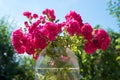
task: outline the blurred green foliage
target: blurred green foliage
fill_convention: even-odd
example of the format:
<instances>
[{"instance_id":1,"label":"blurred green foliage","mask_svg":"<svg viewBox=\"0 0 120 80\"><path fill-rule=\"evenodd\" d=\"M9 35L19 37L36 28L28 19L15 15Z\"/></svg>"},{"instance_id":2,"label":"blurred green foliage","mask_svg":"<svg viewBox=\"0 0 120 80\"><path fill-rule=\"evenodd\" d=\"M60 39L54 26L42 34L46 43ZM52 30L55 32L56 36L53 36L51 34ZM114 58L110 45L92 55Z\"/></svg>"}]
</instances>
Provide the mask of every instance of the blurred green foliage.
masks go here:
<instances>
[{"instance_id":1,"label":"blurred green foliage","mask_svg":"<svg viewBox=\"0 0 120 80\"><path fill-rule=\"evenodd\" d=\"M120 38L118 38L117 40L116 38L116 42L119 44L116 45L116 49L119 50L120 50Z\"/></svg>"},{"instance_id":2,"label":"blurred green foliage","mask_svg":"<svg viewBox=\"0 0 120 80\"><path fill-rule=\"evenodd\" d=\"M109 0L107 4L108 5L108 9L110 13L110 15L112 15L117 18L117 19L119 23L119 28L120 26L120 0Z\"/></svg>"},{"instance_id":3,"label":"blurred green foliage","mask_svg":"<svg viewBox=\"0 0 120 80\"><path fill-rule=\"evenodd\" d=\"M33 62L35 61L29 58L20 58L19 61L17 55L16 57L11 42L11 32L12 34L11 30L13 25L8 22L7 21L5 18L1 18L3 19L0 19L0 80L34 80L34 71L33 67L35 62ZM21 65L20 60L22 60L23 61ZM26 63L29 61L31 63Z\"/></svg>"}]
</instances>

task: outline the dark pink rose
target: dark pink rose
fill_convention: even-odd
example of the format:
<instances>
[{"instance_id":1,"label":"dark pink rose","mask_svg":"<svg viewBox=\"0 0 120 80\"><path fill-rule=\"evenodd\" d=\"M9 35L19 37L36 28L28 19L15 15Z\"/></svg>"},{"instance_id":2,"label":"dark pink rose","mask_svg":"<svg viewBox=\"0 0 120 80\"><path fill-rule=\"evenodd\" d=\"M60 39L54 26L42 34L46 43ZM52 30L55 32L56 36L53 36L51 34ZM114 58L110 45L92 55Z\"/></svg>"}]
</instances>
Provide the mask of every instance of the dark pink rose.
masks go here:
<instances>
[{"instance_id":1,"label":"dark pink rose","mask_svg":"<svg viewBox=\"0 0 120 80\"><path fill-rule=\"evenodd\" d=\"M43 10L42 14L46 15L47 14L49 9L47 8L44 10Z\"/></svg>"},{"instance_id":2,"label":"dark pink rose","mask_svg":"<svg viewBox=\"0 0 120 80\"><path fill-rule=\"evenodd\" d=\"M47 35L49 40L52 41L54 41L56 38L56 34L54 33L50 33Z\"/></svg>"},{"instance_id":3,"label":"dark pink rose","mask_svg":"<svg viewBox=\"0 0 120 80\"><path fill-rule=\"evenodd\" d=\"M58 25L56 23L50 22L46 22L44 26L44 27L47 31L47 34L48 40L52 41L55 40L59 30L58 29Z\"/></svg>"},{"instance_id":4,"label":"dark pink rose","mask_svg":"<svg viewBox=\"0 0 120 80\"><path fill-rule=\"evenodd\" d=\"M107 37L101 40L102 41L101 45L101 49L104 50L106 50L108 47L110 43L110 37Z\"/></svg>"},{"instance_id":5,"label":"dark pink rose","mask_svg":"<svg viewBox=\"0 0 120 80\"><path fill-rule=\"evenodd\" d=\"M33 31L38 27L39 27L40 21L41 20L38 20L35 22L30 26L29 26L28 30L30 34L31 32L31 35Z\"/></svg>"},{"instance_id":6,"label":"dark pink rose","mask_svg":"<svg viewBox=\"0 0 120 80\"><path fill-rule=\"evenodd\" d=\"M109 37L108 33L104 30L102 29L98 30L95 30L94 33L94 37L99 39L100 41L100 39L105 37Z\"/></svg>"},{"instance_id":7,"label":"dark pink rose","mask_svg":"<svg viewBox=\"0 0 120 80\"><path fill-rule=\"evenodd\" d=\"M93 40L92 41L95 46L99 49L101 48L101 44L97 38L93 38Z\"/></svg>"},{"instance_id":8,"label":"dark pink rose","mask_svg":"<svg viewBox=\"0 0 120 80\"><path fill-rule=\"evenodd\" d=\"M15 51L19 54L23 54L24 53L26 48L24 47L26 46L22 45L20 47L15 49ZM18 43L18 45L19 45L19 44Z\"/></svg>"},{"instance_id":9,"label":"dark pink rose","mask_svg":"<svg viewBox=\"0 0 120 80\"><path fill-rule=\"evenodd\" d=\"M93 42L95 46L99 49L106 50L110 43L110 38L108 34L105 30L101 29L100 30L96 30L94 31L94 35Z\"/></svg>"},{"instance_id":10,"label":"dark pink rose","mask_svg":"<svg viewBox=\"0 0 120 80\"><path fill-rule=\"evenodd\" d=\"M28 18L31 18L31 15L32 13L28 11L27 11L22 14Z\"/></svg>"},{"instance_id":11,"label":"dark pink rose","mask_svg":"<svg viewBox=\"0 0 120 80\"><path fill-rule=\"evenodd\" d=\"M75 34L80 34L81 32L80 26L78 22L79 21L77 21L73 19L70 20L66 22L66 26L65 27L67 32L72 36Z\"/></svg>"},{"instance_id":12,"label":"dark pink rose","mask_svg":"<svg viewBox=\"0 0 120 80\"><path fill-rule=\"evenodd\" d=\"M50 9L46 9L42 12L44 15L48 15L46 16L48 17L50 21L54 21L56 18L53 8L52 10Z\"/></svg>"},{"instance_id":13,"label":"dark pink rose","mask_svg":"<svg viewBox=\"0 0 120 80\"><path fill-rule=\"evenodd\" d=\"M62 32L63 23L59 23L57 29L58 34L59 33Z\"/></svg>"},{"instance_id":14,"label":"dark pink rose","mask_svg":"<svg viewBox=\"0 0 120 80\"><path fill-rule=\"evenodd\" d=\"M84 49L87 54L93 54L97 49L94 44L90 41L89 41L85 43Z\"/></svg>"},{"instance_id":15,"label":"dark pink rose","mask_svg":"<svg viewBox=\"0 0 120 80\"><path fill-rule=\"evenodd\" d=\"M36 53L35 52L35 48L34 43L32 37L32 35L28 33L26 35L25 33L24 40L25 40L24 44L26 48L26 53L31 55L32 54Z\"/></svg>"},{"instance_id":16,"label":"dark pink rose","mask_svg":"<svg viewBox=\"0 0 120 80\"><path fill-rule=\"evenodd\" d=\"M40 19L41 23L45 23L46 21L46 17L44 16L40 16Z\"/></svg>"},{"instance_id":17,"label":"dark pink rose","mask_svg":"<svg viewBox=\"0 0 120 80\"><path fill-rule=\"evenodd\" d=\"M23 37L24 39L24 34L23 34L21 29L17 29L19 30L15 30L12 34L12 44L14 48L17 53L21 54L25 52L24 40Z\"/></svg>"},{"instance_id":18,"label":"dark pink rose","mask_svg":"<svg viewBox=\"0 0 120 80\"><path fill-rule=\"evenodd\" d=\"M47 42L45 38L41 37L37 38L36 37L34 38L35 48L42 49L43 49L47 46Z\"/></svg>"},{"instance_id":19,"label":"dark pink rose","mask_svg":"<svg viewBox=\"0 0 120 80\"><path fill-rule=\"evenodd\" d=\"M24 23L25 27L27 27L28 29L29 25L27 21L26 20Z\"/></svg>"},{"instance_id":20,"label":"dark pink rose","mask_svg":"<svg viewBox=\"0 0 120 80\"><path fill-rule=\"evenodd\" d=\"M44 36L44 32L43 34L41 30L42 30L42 27L38 27L34 30L33 34L33 38L35 39L33 39L35 47L35 48L44 49L47 45L47 40L46 42L47 39L45 35Z\"/></svg>"},{"instance_id":21,"label":"dark pink rose","mask_svg":"<svg viewBox=\"0 0 120 80\"><path fill-rule=\"evenodd\" d=\"M74 11L70 11L70 13L65 16L65 17L67 21L73 19L78 21L81 27L83 25L81 16L79 15L81 14L78 14Z\"/></svg>"},{"instance_id":22,"label":"dark pink rose","mask_svg":"<svg viewBox=\"0 0 120 80\"><path fill-rule=\"evenodd\" d=\"M90 40L92 39L92 32L93 30L90 24L86 23L82 26L81 30L82 34L83 35L85 39Z\"/></svg>"},{"instance_id":23,"label":"dark pink rose","mask_svg":"<svg viewBox=\"0 0 120 80\"><path fill-rule=\"evenodd\" d=\"M36 18L34 19L38 18L38 14L33 14L33 18Z\"/></svg>"},{"instance_id":24,"label":"dark pink rose","mask_svg":"<svg viewBox=\"0 0 120 80\"><path fill-rule=\"evenodd\" d=\"M28 43L27 41L26 52L26 53L30 55L35 53L35 48L32 43Z\"/></svg>"}]
</instances>

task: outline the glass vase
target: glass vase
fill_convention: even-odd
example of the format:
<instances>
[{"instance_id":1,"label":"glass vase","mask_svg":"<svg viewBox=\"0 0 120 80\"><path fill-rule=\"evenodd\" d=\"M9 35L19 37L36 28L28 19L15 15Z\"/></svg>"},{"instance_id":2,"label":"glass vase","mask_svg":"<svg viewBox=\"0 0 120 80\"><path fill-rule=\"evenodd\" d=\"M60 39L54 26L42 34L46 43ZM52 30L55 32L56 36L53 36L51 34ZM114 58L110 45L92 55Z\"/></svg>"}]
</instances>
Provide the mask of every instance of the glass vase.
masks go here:
<instances>
[{"instance_id":1,"label":"glass vase","mask_svg":"<svg viewBox=\"0 0 120 80\"><path fill-rule=\"evenodd\" d=\"M79 66L77 60L77 58L73 52L68 48L62 48L56 47L58 48L54 47L56 48L47 49L43 49L40 54L39 58L37 60L35 70L36 74L35 72L35 80L80 80L79 70Z\"/></svg>"}]
</instances>

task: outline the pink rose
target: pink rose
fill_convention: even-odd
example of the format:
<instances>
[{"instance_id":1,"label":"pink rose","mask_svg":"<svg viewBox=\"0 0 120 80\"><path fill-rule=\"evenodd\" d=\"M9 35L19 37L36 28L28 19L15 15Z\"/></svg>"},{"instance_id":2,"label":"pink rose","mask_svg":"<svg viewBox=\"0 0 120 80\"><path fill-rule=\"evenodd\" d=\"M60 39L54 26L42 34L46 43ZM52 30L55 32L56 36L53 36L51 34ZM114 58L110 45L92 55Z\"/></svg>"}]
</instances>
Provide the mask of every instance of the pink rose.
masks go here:
<instances>
[{"instance_id":1,"label":"pink rose","mask_svg":"<svg viewBox=\"0 0 120 80\"><path fill-rule=\"evenodd\" d=\"M30 55L35 53L35 48L33 43L31 43L27 42L26 51L26 53Z\"/></svg>"},{"instance_id":2,"label":"pink rose","mask_svg":"<svg viewBox=\"0 0 120 80\"><path fill-rule=\"evenodd\" d=\"M104 30L102 29L98 30L95 30L94 33L94 37L99 39L100 40L102 38L109 37L108 33Z\"/></svg>"},{"instance_id":3,"label":"pink rose","mask_svg":"<svg viewBox=\"0 0 120 80\"><path fill-rule=\"evenodd\" d=\"M49 64L51 64L49 65L53 67L55 64L53 60L51 60Z\"/></svg>"},{"instance_id":4,"label":"pink rose","mask_svg":"<svg viewBox=\"0 0 120 80\"><path fill-rule=\"evenodd\" d=\"M38 18L38 15L37 14L33 14L33 18L36 18L34 19Z\"/></svg>"},{"instance_id":5,"label":"pink rose","mask_svg":"<svg viewBox=\"0 0 120 80\"><path fill-rule=\"evenodd\" d=\"M17 29L19 30L15 30L12 34L12 44L14 48L17 53L21 54L25 52L24 40L23 37L24 39L24 34L23 34L21 29Z\"/></svg>"},{"instance_id":6,"label":"pink rose","mask_svg":"<svg viewBox=\"0 0 120 80\"><path fill-rule=\"evenodd\" d=\"M70 20L66 22L66 26L65 27L67 32L72 36L75 34L80 34L81 32L80 26L78 22L79 21L77 21L73 19L71 20Z\"/></svg>"},{"instance_id":7,"label":"pink rose","mask_svg":"<svg viewBox=\"0 0 120 80\"><path fill-rule=\"evenodd\" d=\"M62 32L63 23L59 23L57 29L58 34L59 33Z\"/></svg>"},{"instance_id":8,"label":"pink rose","mask_svg":"<svg viewBox=\"0 0 120 80\"><path fill-rule=\"evenodd\" d=\"M92 41L95 46L99 49L101 48L101 44L97 38L93 38L93 40Z\"/></svg>"},{"instance_id":9,"label":"pink rose","mask_svg":"<svg viewBox=\"0 0 120 80\"><path fill-rule=\"evenodd\" d=\"M42 12L44 15L48 15L46 16L48 17L50 21L54 21L56 18L53 8L52 10L48 9L46 9Z\"/></svg>"},{"instance_id":10,"label":"pink rose","mask_svg":"<svg viewBox=\"0 0 120 80\"><path fill-rule=\"evenodd\" d=\"M28 18L31 18L31 15L32 13L28 11L27 11L22 14Z\"/></svg>"},{"instance_id":11,"label":"pink rose","mask_svg":"<svg viewBox=\"0 0 120 80\"><path fill-rule=\"evenodd\" d=\"M86 23L82 26L81 30L82 34L83 35L85 39L90 40L92 39L92 32L93 30L90 24Z\"/></svg>"},{"instance_id":12,"label":"pink rose","mask_svg":"<svg viewBox=\"0 0 120 80\"><path fill-rule=\"evenodd\" d=\"M29 26L28 30L30 34L31 32L31 35L33 31L38 27L39 27L40 21L41 20L38 20L35 22L30 26Z\"/></svg>"},{"instance_id":13,"label":"pink rose","mask_svg":"<svg viewBox=\"0 0 120 80\"><path fill-rule=\"evenodd\" d=\"M104 50L106 50L108 47L110 43L110 37L107 37L101 40L102 41L101 45L101 49Z\"/></svg>"},{"instance_id":14,"label":"pink rose","mask_svg":"<svg viewBox=\"0 0 120 80\"><path fill-rule=\"evenodd\" d=\"M28 29L29 25L27 21L26 20L24 23L25 27L27 27Z\"/></svg>"},{"instance_id":15,"label":"pink rose","mask_svg":"<svg viewBox=\"0 0 120 80\"><path fill-rule=\"evenodd\" d=\"M102 30L96 30L94 31L94 35L93 42L95 46L99 49L106 50L110 43L110 38L108 34L105 30L101 29Z\"/></svg>"},{"instance_id":16,"label":"pink rose","mask_svg":"<svg viewBox=\"0 0 120 80\"><path fill-rule=\"evenodd\" d=\"M74 11L70 11L70 13L65 16L65 17L67 21L73 19L79 22L79 25L82 26L83 25L81 16L79 15L81 14L78 14Z\"/></svg>"},{"instance_id":17,"label":"pink rose","mask_svg":"<svg viewBox=\"0 0 120 80\"><path fill-rule=\"evenodd\" d=\"M89 54L93 54L97 49L95 45L94 46L93 42L89 41L87 43L86 41L84 48L85 52Z\"/></svg>"},{"instance_id":18,"label":"pink rose","mask_svg":"<svg viewBox=\"0 0 120 80\"><path fill-rule=\"evenodd\" d=\"M40 16L40 21L41 23L45 23L47 21L45 19L47 18L44 16Z\"/></svg>"},{"instance_id":19,"label":"pink rose","mask_svg":"<svg viewBox=\"0 0 120 80\"><path fill-rule=\"evenodd\" d=\"M29 34L25 34L24 38L26 42L24 43L25 45L27 54L31 54L30 55L35 53L35 48L34 43L32 37L32 35L28 33Z\"/></svg>"},{"instance_id":20,"label":"pink rose","mask_svg":"<svg viewBox=\"0 0 120 80\"><path fill-rule=\"evenodd\" d=\"M47 45L47 40L46 42L47 39L45 35L44 36L44 32L43 34L41 30L43 28L41 27L37 27L34 32L33 35L33 39L35 46L35 48L44 49Z\"/></svg>"},{"instance_id":21,"label":"pink rose","mask_svg":"<svg viewBox=\"0 0 120 80\"><path fill-rule=\"evenodd\" d=\"M52 41L55 40L59 30L58 29L58 25L56 23L50 22L46 22L44 26L44 27L47 31L47 36L48 40Z\"/></svg>"}]
</instances>

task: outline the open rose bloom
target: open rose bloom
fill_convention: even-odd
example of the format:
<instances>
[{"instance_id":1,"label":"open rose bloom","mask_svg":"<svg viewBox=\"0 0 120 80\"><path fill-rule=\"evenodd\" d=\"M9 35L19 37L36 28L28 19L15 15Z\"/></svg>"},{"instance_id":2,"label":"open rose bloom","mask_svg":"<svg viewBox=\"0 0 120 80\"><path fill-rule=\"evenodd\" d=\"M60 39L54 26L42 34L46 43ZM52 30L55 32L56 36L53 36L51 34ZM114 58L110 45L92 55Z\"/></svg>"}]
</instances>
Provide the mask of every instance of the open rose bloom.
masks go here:
<instances>
[{"instance_id":1,"label":"open rose bloom","mask_svg":"<svg viewBox=\"0 0 120 80\"><path fill-rule=\"evenodd\" d=\"M53 9L45 9L44 11L43 9L42 15L39 15L35 13L30 13L32 12L27 11L22 14L26 17L27 17L28 21L25 21L24 24L24 29L22 29L23 27L20 28L16 30L12 33L12 44L15 50L18 54L22 54L26 52L27 54L32 55L34 59L37 59L40 54L40 51L44 49L51 44L51 43L56 41L57 44L55 45L60 45L59 41L62 42L62 46L67 47L68 47L69 44L69 48L74 40L73 38L71 39L73 40L69 41L70 37L78 36L76 37L78 37L82 36L83 38L82 39L84 40L82 44L84 48L83 48L86 53L88 54L92 54L98 49L102 50L106 50L110 43L110 37L107 32L103 29L93 29L91 25L88 22L84 23L83 22L82 18L79 14L74 11L70 11L65 17L65 21L63 22L58 22L58 20L56 18L55 13ZM67 59L65 56L61 56L61 57L63 61ZM51 61L51 65L54 65L54 63L55 62ZM79 42L80 41L79 39L81 38L78 38ZM81 42L80 44L77 45L81 45ZM57 42L58 40L58 44Z\"/></svg>"}]
</instances>

